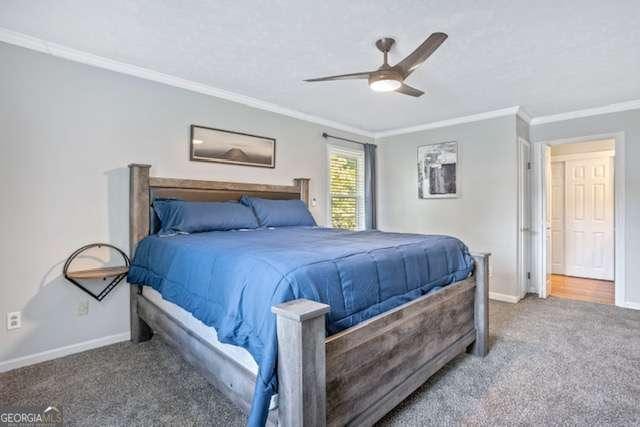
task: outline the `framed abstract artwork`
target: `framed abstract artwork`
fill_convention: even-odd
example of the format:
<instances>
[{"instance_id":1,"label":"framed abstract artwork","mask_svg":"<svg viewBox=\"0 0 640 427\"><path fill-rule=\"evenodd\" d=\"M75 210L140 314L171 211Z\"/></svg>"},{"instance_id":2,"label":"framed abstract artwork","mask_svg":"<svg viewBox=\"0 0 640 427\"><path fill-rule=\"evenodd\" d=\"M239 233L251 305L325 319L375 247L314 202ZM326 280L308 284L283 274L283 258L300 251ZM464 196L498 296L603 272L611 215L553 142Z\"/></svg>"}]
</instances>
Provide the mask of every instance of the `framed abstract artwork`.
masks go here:
<instances>
[{"instance_id":1,"label":"framed abstract artwork","mask_svg":"<svg viewBox=\"0 0 640 427\"><path fill-rule=\"evenodd\" d=\"M452 198L459 197L459 186L458 177L459 169L458 165L459 159L457 142L453 141L427 145L419 146L417 150L418 184L418 197L422 199L437 198Z\"/></svg>"},{"instance_id":2,"label":"framed abstract artwork","mask_svg":"<svg viewBox=\"0 0 640 427\"><path fill-rule=\"evenodd\" d=\"M272 138L225 130L191 125L190 140L190 160L195 161L202 161L271 168L275 168L275 148L276 140Z\"/></svg>"}]
</instances>

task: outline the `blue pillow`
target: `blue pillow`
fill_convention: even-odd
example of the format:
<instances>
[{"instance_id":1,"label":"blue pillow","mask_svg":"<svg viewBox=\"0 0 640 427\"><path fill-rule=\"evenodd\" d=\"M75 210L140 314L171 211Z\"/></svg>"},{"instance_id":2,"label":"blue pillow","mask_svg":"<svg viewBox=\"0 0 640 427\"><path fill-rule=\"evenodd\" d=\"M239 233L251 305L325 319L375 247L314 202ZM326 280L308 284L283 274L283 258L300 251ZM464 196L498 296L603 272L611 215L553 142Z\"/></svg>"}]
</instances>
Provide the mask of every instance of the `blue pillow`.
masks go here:
<instances>
[{"instance_id":1,"label":"blue pillow","mask_svg":"<svg viewBox=\"0 0 640 427\"><path fill-rule=\"evenodd\" d=\"M160 221L161 233L181 232L186 233L239 229L253 229L258 227L257 220L251 209L243 204L236 202L195 202L165 199L158 199L153 202L153 208Z\"/></svg>"},{"instance_id":2,"label":"blue pillow","mask_svg":"<svg viewBox=\"0 0 640 427\"><path fill-rule=\"evenodd\" d=\"M298 226L315 226L316 223L311 214L302 200L275 200L258 198L246 196L242 196L241 201L244 204L252 207L261 227Z\"/></svg>"}]
</instances>

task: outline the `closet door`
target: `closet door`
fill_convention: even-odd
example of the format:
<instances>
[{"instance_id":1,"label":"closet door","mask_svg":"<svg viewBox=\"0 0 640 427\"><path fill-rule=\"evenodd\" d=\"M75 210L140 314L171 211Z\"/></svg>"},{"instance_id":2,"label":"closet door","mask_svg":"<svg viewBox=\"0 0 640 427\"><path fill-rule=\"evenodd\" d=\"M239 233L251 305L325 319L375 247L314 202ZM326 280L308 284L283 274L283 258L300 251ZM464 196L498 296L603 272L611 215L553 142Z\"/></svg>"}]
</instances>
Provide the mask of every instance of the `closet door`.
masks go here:
<instances>
[{"instance_id":1,"label":"closet door","mask_svg":"<svg viewBox=\"0 0 640 427\"><path fill-rule=\"evenodd\" d=\"M571 160L566 162L565 176L566 180L565 193L566 200L565 241L565 274L575 276L606 280L613 280L614 250L613 229L613 163L611 157L604 157L579 160Z\"/></svg>"}]
</instances>

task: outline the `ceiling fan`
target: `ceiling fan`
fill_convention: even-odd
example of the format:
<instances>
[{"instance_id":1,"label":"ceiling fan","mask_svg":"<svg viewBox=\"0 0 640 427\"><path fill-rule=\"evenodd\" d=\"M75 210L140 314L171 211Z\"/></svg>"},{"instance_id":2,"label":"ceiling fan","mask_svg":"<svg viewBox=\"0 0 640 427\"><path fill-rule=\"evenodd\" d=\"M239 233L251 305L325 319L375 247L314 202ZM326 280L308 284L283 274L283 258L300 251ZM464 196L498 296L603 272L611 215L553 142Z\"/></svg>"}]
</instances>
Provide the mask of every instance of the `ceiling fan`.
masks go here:
<instances>
[{"instance_id":1,"label":"ceiling fan","mask_svg":"<svg viewBox=\"0 0 640 427\"><path fill-rule=\"evenodd\" d=\"M371 89L375 91L384 92L395 91L399 93L416 97L422 96L424 92L405 84L404 81L413 71L435 52L435 50L449 37L444 33L438 32L432 34L417 48L408 56L394 66L388 65L388 53L395 42L394 38L383 38L376 41L375 45L383 54L383 63L377 70L365 72L354 73L309 79L305 80L307 82L330 81L337 80L360 79L367 79Z\"/></svg>"}]
</instances>

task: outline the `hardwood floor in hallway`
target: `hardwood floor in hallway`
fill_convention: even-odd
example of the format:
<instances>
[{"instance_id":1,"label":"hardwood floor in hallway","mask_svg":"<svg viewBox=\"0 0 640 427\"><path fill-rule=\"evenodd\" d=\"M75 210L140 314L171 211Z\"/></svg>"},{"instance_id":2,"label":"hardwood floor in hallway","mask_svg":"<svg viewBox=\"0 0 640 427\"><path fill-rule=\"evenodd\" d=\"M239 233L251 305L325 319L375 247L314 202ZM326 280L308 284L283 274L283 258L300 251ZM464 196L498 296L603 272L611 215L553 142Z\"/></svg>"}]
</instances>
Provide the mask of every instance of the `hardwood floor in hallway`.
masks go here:
<instances>
[{"instance_id":1,"label":"hardwood floor in hallway","mask_svg":"<svg viewBox=\"0 0 640 427\"><path fill-rule=\"evenodd\" d=\"M551 291L549 295L560 298L576 300L613 305L615 300L614 282L584 278L559 275L551 275Z\"/></svg>"}]
</instances>

